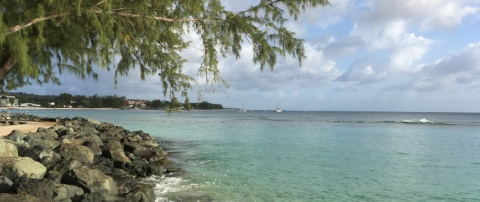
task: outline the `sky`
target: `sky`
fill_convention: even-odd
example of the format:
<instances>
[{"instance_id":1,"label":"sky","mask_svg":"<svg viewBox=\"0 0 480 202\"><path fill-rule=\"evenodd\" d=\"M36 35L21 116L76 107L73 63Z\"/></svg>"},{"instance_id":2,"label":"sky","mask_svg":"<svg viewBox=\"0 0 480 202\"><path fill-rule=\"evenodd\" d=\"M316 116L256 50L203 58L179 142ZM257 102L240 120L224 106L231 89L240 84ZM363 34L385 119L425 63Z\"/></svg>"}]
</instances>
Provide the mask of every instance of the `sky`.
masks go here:
<instances>
[{"instance_id":1,"label":"sky","mask_svg":"<svg viewBox=\"0 0 480 202\"><path fill-rule=\"evenodd\" d=\"M251 44L244 43L240 59L229 57L220 59L219 69L222 77L230 83L229 89L218 87L216 93L209 93L207 88L199 82L189 94L192 101L198 100L197 91L203 91L203 99L209 102L221 104L225 107L265 110L273 110L277 106L285 110L346 111L410 111L433 112L480 112L480 0L330 0L331 5L307 10L299 17L298 21L290 21L286 23L287 28L296 32L296 36L305 40L306 57L300 67L296 59L288 56L280 58L273 71L268 70L260 71L259 65L252 64ZM118 95L133 99L167 99L163 96L161 84L157 76L148 77L145 81L141 81L138 69L131 71L128 77L121 77L115 88L113 73L98 69L99 78L96 82L90 79L82 80L68 74L62 74L61 79L62 85L58 86L48 84L28 86L15 90L19 92L53 95L63 93L78 95ZM189 62L185 64L184 70L187 74L196 75L202 55L196 46L181 53ZM230 10L237 11L245 9L257 1L253 0L242 1L224 0L225 6ZM194 42L199 40L193 33L189 38Z\"/></svg>"}]
</instances>

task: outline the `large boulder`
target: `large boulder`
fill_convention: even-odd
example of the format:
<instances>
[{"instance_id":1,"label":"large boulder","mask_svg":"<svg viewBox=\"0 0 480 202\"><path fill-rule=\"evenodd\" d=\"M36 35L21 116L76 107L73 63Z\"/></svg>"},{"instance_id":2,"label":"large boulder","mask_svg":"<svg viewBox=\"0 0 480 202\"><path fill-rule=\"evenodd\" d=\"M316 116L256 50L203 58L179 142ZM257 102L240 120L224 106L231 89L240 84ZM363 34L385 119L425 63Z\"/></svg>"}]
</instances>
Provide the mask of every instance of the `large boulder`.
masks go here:
<instances>
[{"instance_id":1,"label":"large boulder","mask_svg":"<svg viewBox=\"0 0 480 202\"><path fill-rule=\"evenodd\" d=\"M94 155L92 151L87 147L80 145L73 144L63 143L59 149L58 150L58 154L59 154L65 159L74 159L82 163L87 164L92 164L94 159Z\"/></svg>"},{"instance_id":2,"label":"large boulder","mask_svg":"<svg viewBox=\"0 0 480 202\"><path fill-rule=\"evenodd\" d=\"M0 167L1 175L8 177L10 179L14 180L24 175L29 178L40 179L44 176L47 170L45 166L29 157L0 157Z\"/></svg>"},{"instance_id":3,"label":"large boulder","mask_svg":"<svg viewBox=\"0 0 480 202\"><path fill-rule=\"evenodd\" d=\"M82 189L76 186L56 183L52 180L48 179L44 179L40 180L22 177L14 183L13 187L17 193L26 193L36 197L43 197L48 199L52 199L58 201L65 201L69 200L74 201L80 201L81 196L84 192Z\"/></svg>"},{"instance_id":4,"label":"large boulder","mask_svg":"<svg viewBox=\"0 0 480 202\"><path fill-rule=\"evenodd\" d=\"M94 125L99 125L102 123L100 121L90 118L85 119L90 123Z\"/></svg>"},{"instance_id":5,"label":"large boulder","mask_svg":"<svg viewBox=\"0 0 480 202\"><path fill-rule=\"evenodd\" d=\"M80 187L87 193L105 193L114 195L118 193L116 184L112 177L106 175L100 171L96 169L91 169L85 166L81 166L83 167L76 168L65 173L62 182L66 184L76 185Z\"/></svg>"},{"instance_id":6,"label":"large boulder","mask_svg":"<svg viewBox=\"0 0 480 202\"><path fill-rule=\"evenodd\" d=\"M54 139L46 139L45 137L34 135L36 134L31 134L24 137L24 139L31 147L38 145L40 145L46 148L50 148L53 149L59 146L60 144L60 142Z\"/></svg>"},{"instance_id":7,"label":"large boulder","mask_svg":"<svg viewBox=\"0 0 480 202\"><path fill-rule=\"evenodd\" d=\"M16 146L11 142L5 139L0 139L0 157L17 157L18 155L18 151Z\"/></svg>"},{"instance_id":8,"label":"large boulder","mask_svg":"<svg viewBox=\"0 0 480 202\"><path fill-rule=\"evenodd\" d=\"M4 138L9 139L16 142L25 139L23 138L27 136L27 135L19 130L13 130L9 135Z\"/></svg>"},{"instance_id":9,"label":"large boulder","mask_svg":"<svg viewBox=\"0 0 480 202\"><path fill-rule=\"evenodd\" d=\"M155 195L154 190L152 187L152 186L144 184L137 184L136 188L130 193L126 195L126 201L135 202L151 202L155 201Z\"/></svg>"},{"instance_id":10,"label":"large boulder","mask_svg":"<svg viewBox=\"0 0 480 202\"><path fill-rule=\"evenodd\" d=\"M11 202L52 202L54 201L49 199L36 197L28 194L12 194L0 193L0 201Z\"/></svg>"},{"instance_id":11,"label":"large boulder","mask_svg":"<svg viewBox=\"0 0 480 202\"><path fill-rule=\"evenodd\" d=\"M103 152L106 157L117 163L122 163L120 164L127 163L131 163L131 160L125 155L123 147L120 141L114 140L110 140L102 147L104 151L105 152Z\"/></svg>"},{"instance_id":12,"label":"large boulder","mask_svg":"<svg viewBox=\"0 0 480 202\"><path fill-rule=\"evenodd\" d=\"M52 169L48 171L44 178L52 179L53 180L58 183L60 183L62 179L62 178L67 171L70 171L76 168L83 166L84 165L80 162L74 159L68 159L70 160L66 160L58 162Z\"/></svg>"}]
</instances>

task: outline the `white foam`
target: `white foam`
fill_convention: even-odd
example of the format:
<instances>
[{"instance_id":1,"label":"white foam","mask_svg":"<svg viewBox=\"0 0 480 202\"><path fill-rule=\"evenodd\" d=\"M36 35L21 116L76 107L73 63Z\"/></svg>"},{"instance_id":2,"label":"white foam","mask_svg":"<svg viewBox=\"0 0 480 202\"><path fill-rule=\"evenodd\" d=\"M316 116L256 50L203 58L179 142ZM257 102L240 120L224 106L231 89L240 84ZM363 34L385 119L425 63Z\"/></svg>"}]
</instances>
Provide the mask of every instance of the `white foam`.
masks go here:
<instances>
[{"instance_id":1,"label":"white foam","mask_svg":"<svg viewBox=\"0 0 480 202\"><path fill-rule=\"evenodd\" d=\"M200 187L200 185L192 183L190 183L186 180L183 179L179 177L152 176L152 177L147 178L144 180L152 184L155 184L154 190L156 198L155 202L167 202L171 201L164 197L170 193L179 192L189 190L196 187Z\"/></svg>"}]
</instances>

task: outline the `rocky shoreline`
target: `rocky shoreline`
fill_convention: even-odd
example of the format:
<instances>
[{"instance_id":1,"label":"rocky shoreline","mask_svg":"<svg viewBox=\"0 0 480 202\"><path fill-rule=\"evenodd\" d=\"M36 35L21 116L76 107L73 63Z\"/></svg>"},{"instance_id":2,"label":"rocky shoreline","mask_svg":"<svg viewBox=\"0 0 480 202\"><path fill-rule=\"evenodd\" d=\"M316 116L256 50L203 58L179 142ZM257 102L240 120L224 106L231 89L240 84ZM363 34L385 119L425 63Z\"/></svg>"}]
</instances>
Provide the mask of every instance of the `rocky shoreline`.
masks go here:
<instances>
[{"instance_id":1,"label":"rocky shoreline","mask_svg":"<svg viewBox=\"0 0 480 202\"><path fill-rule=\"evenodd\" d=\"M0 201L50 201L75 202L118 201L155 201L153 186L142 182L142 178L154 175L163 175L171 173L182 172L168 160L168 154L150 135L140 131L129 131L119 126L90 119L78 118L42 118L29 115L10 114L9 122L33 120L55 121L59 124L49 128L40 128L34 133L25 133L15 130L0 140Z\"/></svg>"}]
</instances>

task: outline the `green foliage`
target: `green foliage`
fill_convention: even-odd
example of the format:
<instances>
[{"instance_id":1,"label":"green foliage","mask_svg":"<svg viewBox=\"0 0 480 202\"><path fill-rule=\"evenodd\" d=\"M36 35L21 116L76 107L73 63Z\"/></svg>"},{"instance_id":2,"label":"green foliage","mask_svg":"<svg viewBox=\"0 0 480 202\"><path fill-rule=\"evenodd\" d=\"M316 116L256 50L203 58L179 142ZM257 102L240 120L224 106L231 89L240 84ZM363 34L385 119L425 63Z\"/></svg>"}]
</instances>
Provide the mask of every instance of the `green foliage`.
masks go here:
<instances>
[{"instance_id":1,"label":"green foliage","mask_svg":"<svg viewBox=\"0 0 480 202\"><path fill-rule=\"evenodd\" d=\"M223 109L223 106L220 104L213 104L206 101L198 103L192 103L192 106L196 109L212 110L213 109Z\"/></svg>"},{"instance_id":2,"label":"green foliage","mask_svg":"<svg viewBox=\"0 0 480 202\"><path fill-rule=\"evenodd\" d=\"M225 57L232 55L239 59L243 41L253 43L253 61L263 69L268 66L271 70L276 65L278 56L290 55L297 58L300 64L305 55L302 39L295 38L295 34L284 27L284 23L291 17L296 20L301 12L307 8L328 5L328 0L264 0L244 11L235 13L225 9L220 0L138 0L134 1L122 0L111 1L103 0L85 0L63 1L41 0L36 1L26 0L0 0L0 78L3 84L2 89L14 89L35 81L41 84L51 82L59 84L58 74L66 71L83 78L90 76L96 79L98 75L92 70L94 65L114 71L116 77L128 74L130 69L136 68L140 71L142 80L148 75L158 74L162 85L164 95L170 97L172 106L175 105L177 93L186 98L188 106L188 91L195 80L184 73L182 67L186 60L179 54L192 45L184 36L193 33L199 34L202 42L203 60L198 72L210 84L222 83L228 86L227 82L221 78L218 68L218 57Z\"/></svg>"},{"instance_id":3,"label":"green foliage","mask_svg":"<svg viewBox=\"0 0 480 202\"><path fill-rule=\"evenodd\" d=\"M126 98L113 95L104 96L92 95L94 96L77 95L73 96L73 95L67 93L63 93L57 96L53 95L38 95L22 93L7 93L14 96L22 103L38 103L42 105L42 107L57 107L62 108L67 105L70 105L75 108L79 107L92 108L123 108ZM54 102L56 106L50 106L49 103L51 103Z\"/></svg>"}]
</instances>

